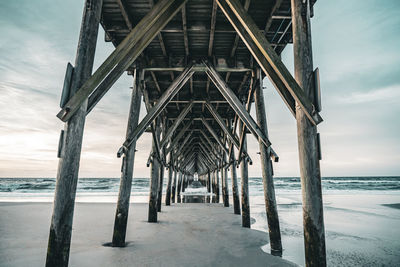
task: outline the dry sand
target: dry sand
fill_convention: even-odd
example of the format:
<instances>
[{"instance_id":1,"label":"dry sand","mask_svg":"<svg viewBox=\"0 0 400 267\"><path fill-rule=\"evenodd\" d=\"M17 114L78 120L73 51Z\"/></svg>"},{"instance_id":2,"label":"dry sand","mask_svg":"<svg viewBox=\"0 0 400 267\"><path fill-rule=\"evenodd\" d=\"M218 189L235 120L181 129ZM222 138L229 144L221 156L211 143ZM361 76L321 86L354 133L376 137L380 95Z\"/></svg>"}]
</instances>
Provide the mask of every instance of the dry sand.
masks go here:
<instances>
[{"instance_id":1,"label":"dry sand","mask_svg":"<svg viewBox=\"0 0 400 267\"><path fill-rule=\"evenodd\" d=\"M128 247L123 248L106 247L101 244L111 241L115 204L83 203L76 203L70 259L70 266L295 266L290 262L263 252L260 247L268 243L268 237L266 233L241 227L241 217L233 214L232 208L224 208L218 204L176 204L170 207L163 206L163 211L159 215L159 223L147 223L147 204L131 204L127 234ZM0 266L44 266L52 205L51 203L0 203Z\"/></svg>"}]
</instances>

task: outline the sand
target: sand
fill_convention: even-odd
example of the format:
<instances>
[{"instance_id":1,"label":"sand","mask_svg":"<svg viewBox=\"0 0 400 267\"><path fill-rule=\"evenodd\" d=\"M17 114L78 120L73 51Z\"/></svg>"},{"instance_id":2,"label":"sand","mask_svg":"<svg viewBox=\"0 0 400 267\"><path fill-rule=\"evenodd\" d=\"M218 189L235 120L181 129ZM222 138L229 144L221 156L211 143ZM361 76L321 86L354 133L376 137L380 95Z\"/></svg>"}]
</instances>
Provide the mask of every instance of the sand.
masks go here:
<instances>
[{"instance_id":1,"label":"sand","mask_svg":"<svg viewBox=\"0 0 400 267\"><path fill-rule=\"evenodd\" d=\"M296 266L290 262L263 252L261 248L268 243L268 237L266 233L241 227L241 217L233 214L232 208L223 208L221 204L176 204L170 207L163 206L163 211L159 215L159 223L147 223L147 204L131 204L127 236L128 246L124 248L113 248L102 245L111 240L115 208L115 204L105 203L76 203L70 258L70 266ZM0 266L44 266L52 203L0 203Z\"/></svg>"}]
</instances>

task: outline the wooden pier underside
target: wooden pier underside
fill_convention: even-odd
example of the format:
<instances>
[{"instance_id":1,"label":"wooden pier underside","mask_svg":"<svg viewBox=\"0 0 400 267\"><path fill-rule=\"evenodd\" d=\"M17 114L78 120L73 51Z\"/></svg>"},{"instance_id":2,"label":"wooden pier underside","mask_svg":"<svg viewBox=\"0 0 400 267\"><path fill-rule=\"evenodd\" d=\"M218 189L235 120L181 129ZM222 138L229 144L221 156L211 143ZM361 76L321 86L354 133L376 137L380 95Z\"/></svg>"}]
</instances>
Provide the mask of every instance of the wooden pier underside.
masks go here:
<instances>
[{"instance_id":1,"label":"wooden pier underside","mask_svg":"<svg viewBox=\"0 0 400 267\"><path fill-rule=\"evenodd\" d=\"M258 67L250 52L225 15L217 5L215 1L209 0L187 1L182 10L176 14L151 42L129 70L132 75L134 67L144 70L144 85L150 105L156 103L171 84L174 79L179 76L187 65L194 60L198 62L207 59L215 68L238 99L244 103L254 100L249 95L252 73ZM208 152L204 133L208 136L213 145L218 149L218 140L205 127L203 118L209 121L209 125L222 140L226 134L207 106L206 101L210 103L225 122L235 118L235 112L205 72L207 68L197 63L196 71L177 94L165 107L162 114L167 118L167 128L174 123L188 106L192 100L191 108L169 137L172 142L184 128L191 136L187 143L179 149L185 152L189 147L194 149L189 154L203 154L203 162L208 160L203 153ZM290 0L242 0L241 2L260 30L266 37L275 51L279 55L288 43L292 43L292 37ZM145 17L158 1L148 0L103 0L101 24L105 32L105 40L110 41L117 47L126 37L133 28ZM184 172L195 173L206 173L205 164L196 164L200 159L196 156L185 164L192 168L187 168ZM312 6L316 1L311 1Z\"/></svg>"}]
</instances>

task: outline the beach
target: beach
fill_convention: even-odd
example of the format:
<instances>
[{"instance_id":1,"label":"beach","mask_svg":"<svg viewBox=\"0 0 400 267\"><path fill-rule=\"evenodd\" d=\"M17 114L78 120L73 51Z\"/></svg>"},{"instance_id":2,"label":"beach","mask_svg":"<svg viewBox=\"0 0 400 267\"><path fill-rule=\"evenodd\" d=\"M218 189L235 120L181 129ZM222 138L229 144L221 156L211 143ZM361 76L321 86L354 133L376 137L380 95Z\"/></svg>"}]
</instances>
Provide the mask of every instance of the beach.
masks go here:
<instances>
[{"instance_id":1,"label":"beach","mask_svg":"<svg viewBox=\"0 0 400 267\"><path fill-rule=\"evenodd\" d=\"M400 262L400 208L400 192L397 178L348 178L324 179L323 186L324 213L328 266L398 266ZM241 217L233 214L232 197L229 208L223 208L221 203L213 207L207 206L212 204L173 204L169 207L162 206L158 224L147 224L148 183L139 179L133 184L127 237L129 254L135 255L135 245L145 241L148 246L153 240L158 246L159 255L165 255L165 251L172 247L162 238L168 233L174 232L183 243L177 245L176 249L180 251L175 259L183 260L184 266L216 266L217 253L227 253L217 266L222 266L226 263L232 266L244 266L234 257L247 258L234 249L234 244L222 233L215 230L221 228L214 220L220 213L227 217L219 223L234 228L227 228L225 233L242 232ZM51 180L23 182L18 187L16 182L12 183L15 189L0 193L0 240L0 250L1 266L40 266L44 264L52 205ZM112 230L116 204L118 179L81 179L77 195L72 238L70 266L81 266L79 259L89 259L94 257L108 263L101 255L108 255L116 261L137 263L137 266L158 266L158 262L139 262L136 256L126 256L114 254L116 250L101 245L111 241ZM283 259L304 267L304 252L302 220L301 191L296 179L276 179L278 209L282 236ZM257 230L251 248L256 251L254 255L266 260L270 249L268 242L267 226L261 181L257 178L250 178L250 209L252 220L251 228ZM191 205L203 206L207 207L207 212L201 216L188 216ZM153 236L142 234L144 227L158 227ZM182 226L175 221L183 217L186 222L182 225L198 225L193 228L176 229ZM186 240L191 243L196 236L196 248L189 248L183 244ZM350 183L354 189L342 190L342 187L351 188ZM89 261L86 266L94 266L93 262ZM259 266L257 261L252 264L247 266ZM197 236L205 237L198 240Z\"/></svg>"}]
</instances>

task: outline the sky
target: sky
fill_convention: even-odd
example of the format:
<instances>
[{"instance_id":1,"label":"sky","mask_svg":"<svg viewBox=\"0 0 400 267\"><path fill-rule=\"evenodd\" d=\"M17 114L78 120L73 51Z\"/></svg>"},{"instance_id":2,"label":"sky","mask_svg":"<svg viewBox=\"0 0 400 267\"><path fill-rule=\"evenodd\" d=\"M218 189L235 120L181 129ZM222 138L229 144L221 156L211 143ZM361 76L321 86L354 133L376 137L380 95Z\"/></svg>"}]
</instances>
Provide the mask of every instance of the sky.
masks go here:
<instances>
[{"instance_id":1,"label":"sky","mask_svg":"<svg viewBox=\"0 0 400 267\"><path fill-rule=\"evenodd\" d=\"M318 0L315 6L312 27L314 66L320 69L322 97L322 116L324 120L318 127L321 137L322 154L321 169L322 176L379 176L400 175L400 0ZM56 116L59 110L59 101L67 62L74 62L84 1L76 0L13 0L15 1L0 1L0 177L55 177L58 163L57 150L59 134L64 125ZM129 107L131 76L123 75L86 119L79 177L119 177L121 160L116 157L116 152L124 141ZM299 176L296 121L268 80L264 80L265 96L270 141L280 158L280 163L274 163L275 177ZM149 177L150 171L146 164L151 145L151 136L147 133L137 142L134 177ZM248 150L254 164L249 167L249 176L261 176L257 140L248 134ZM104 32L100 26L94 69L98 67L114 49L111 43L104 43ZM293 46L287 45L281 58L293 74ZM146 114L142 109L141 118Z\"/></svg>"}]
</instances>

